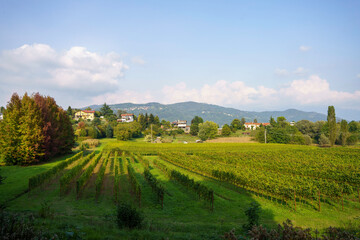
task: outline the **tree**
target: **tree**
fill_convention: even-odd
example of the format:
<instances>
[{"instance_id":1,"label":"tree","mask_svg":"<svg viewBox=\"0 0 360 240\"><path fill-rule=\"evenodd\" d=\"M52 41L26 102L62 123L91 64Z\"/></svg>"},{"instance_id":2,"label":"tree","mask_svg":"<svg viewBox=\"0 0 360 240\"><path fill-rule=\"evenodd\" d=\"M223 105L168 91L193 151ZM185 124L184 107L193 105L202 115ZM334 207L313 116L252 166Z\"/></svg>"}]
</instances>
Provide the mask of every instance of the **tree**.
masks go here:
<instances>
[{"instance_id":1,"label":"tree","mask_svg":"<svg viewBox=\"0 0 360 240\"><path fill-rule=\"evenodd\" d=\"M201 117L197 116L196 116L191 120L190 133L190 134L194 136L198 135L199 129L199 124L202 123L203 123L203 119Z\"/></svg>"},{"instance_id":2,"label":"tree","mask_svg":"<svg viewBox=\"0 0 360 240\"><path fill-rule=\"evenodd\" d=\"M121 114L127 114L127 111L119 109L117 111L117 117L120 118L121 116Z\"/></svg>"},{"instance_id":3,"label":"tree","mask_svg":"<svg viewBox=\"0 0 360 240\"><path fill-rule=\"evenodd\" d=\"M242 123L239 119L233 119L230 125L232 129L236 130L234 132L239 129L241 129L243 124Z\"/></svg>"},{"instance_id":4,"label":"tree","mask_svg":"<svg viewBox=\"0 0 360 240\"><path fill-rule=\"evenodd\" d=\"M106 137L109 138L113 138L113 129L109 123L106 128Z\"/></svg>"},{"instance_id":5,"label":"tree","mask_svg":"<svg viewBox=\"0 0 360 240\"><path fill-rule=\"evenodd\" d=\"M343 119L340 124L340 138L342 146L343 146L347 143L346 142L348 135L348 125L347 121Z\"/></svg>"},{"instance_id":6,"label":"tree","mask_svg":"<svg viewBox=\"0 0 360 240\"><path fill-rule=\"evenodd\" d=\"M253 122L256 123L258 122L256 118L255 118Z\"/></svg>"},{"instance_id":7,"label":"tree","mask_svg":"<svg viewBox=\"0 0 360 240\"><path fill-rule=\"evenodd\" d=\"M225 124L222 128L222 133L221 131L222 135L223 136L229 136L231 134L231 130L229 125L227 124Z\"/></svg>"},{"instance_id":8,"label":"tree","mask_svg":"<svg viewBox=\"0 0 360 240\"><path fill-rule=\"evenodd\" d=\"M199 134L200 139L204 141L205 140L214 138L217 134L218 126L217 124L211 121L207 121L203 123L200 123L199 126L199 131L198 136Z\"/></svg>"},{"instance_id":9,"label":"tree","mask_svg":"<svg viewBox=\"0 0 360 240\"><path fill-rule=\"evenodd\" d=\"M37 93L31 96L25 94L22 99L15 93L14 93L5 111L4 118L0 127L0 146L2 154L6 163L10 165L15 164L19 164L26 165L41 161L47 160L53 156L66 153L70 151L74 144L74 132L67 112L57 106L55 100L50 97L44 97Z\"/></svg>"},{"instance_id":10,"label":"tree","mask_svg":"<svg viewBox=\"0 0 360 240\"><path fill-rule=\"evenodd\" d=\"M355 121L351 121L349 124L349 132L354 133L359 131L360 129L360 123Z\"/></svg>"},{"instance_id":11,"label":"tree","mask_svg":"<svg viewBox=\"0 0 360 240\"><path fill-rule=\"evenodd\" d=\"M102 115L103 116L110 121L115 119L115 116L112 109L105 103L103 103L105 104L101 107L100 112Z\"/></svg>"},{"instance_id":12,"label":"tree","mask_svg":"<svg viewBox=\"0 0 360 240\"><path fill-rule=\"evenodd\" d=\"M71 106L69 106L67 110L67 115L71 117L73 116L73 114Z\"/></svg>"},{"instance_id":13,"label":"tree","mask_svg":"<svg viewBox=\"0 0 360 240\"><path fill-rule=\"evenodd\" d=\"M101 121L99 117L95 117L92 122L92 125L95 126L101 125Z\"/></svg>"},{"instance_id":14,"label":"tree","mask_svg":"<svg viewBox=\"0 0 360 240\"><path fill-rule=\"evenodd\" d=\"M270 117L270 121L269 121L271 126L273 127L277 127L277 124L274 118L272 116Z\"/></svg>"},{"instance_id":15,"label":"tree","mask_svg":"<svg viewBox=\"0 0 360 240\"><path fill-rule=\"evenodd\" d=\"M328 108L328 112L327 119L329 127L329 138L330 144L332 147L335 143L336 137L336 123L335 110L334 106L329 106Z\"/></svg>"},{"instance_id":16,"label":"tree","mask_svg":"<svg viewBox=\"0 0 360 240\"><path fill-rule=\"evenodd\" d=\"M243 116L241 119L241 123L243 126L246 122L245 118Z\"/></svg>"},{"instance_id":17,"label":"tree","mask_svg":"<svg viewBox=\"0 0 360 240\"><path fill-rule=\"evenodd\" d=\"M5 109L2 105L0 108L0 113L4 113L5 111Z\"/></svg>"},{"instance_id":18,"label":"tree","mask_svg":"<svg viewBox=\"0 0 360 240\"><path fill-rule=\"evenodd\" d=\"M286 118L282 116L278 116L280 117L277 117L277 126L281 128L284 128L289 125L286 121Z\"/></svg>"}]
</instances>

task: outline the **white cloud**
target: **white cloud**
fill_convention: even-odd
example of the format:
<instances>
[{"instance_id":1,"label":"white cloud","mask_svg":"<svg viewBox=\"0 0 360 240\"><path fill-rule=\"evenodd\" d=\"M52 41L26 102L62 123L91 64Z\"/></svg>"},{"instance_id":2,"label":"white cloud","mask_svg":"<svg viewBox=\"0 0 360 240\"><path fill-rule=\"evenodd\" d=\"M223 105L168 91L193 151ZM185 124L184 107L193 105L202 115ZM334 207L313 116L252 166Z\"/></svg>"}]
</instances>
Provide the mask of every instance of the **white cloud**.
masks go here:
<instances>
[{"instance_id":1,"label":"white cloud","mask_svg":"<svg viewBox=\"0 0 360 240\"><path fill-rule=\"evenodd\" d=\"M224 80L220 80L213 84L206 84L199 89L192 88L188 88L185 83L180 83L174 86L165 86L162 91L164 98L164 102L169 103L179 102L184 101L193 101L204 102L213 104L238 106L240 105L245 106L246 104L257 103L264 103L271 98L275 99L273 95L277 92L273 89L264 87L265 86L259 86L255 88L248 86L242 81L229 82Z\"/></svg>"},{"instance_id":2,"label":"white cloud","mask_svg":"<svg viewBox=\"0 0 360 240\"><path fill-rule=\"evenodd\" d=\"M32 45L24 45L16 49L3 51L0 56L0 83L12 86L21 86L24 88L47 89L54 89L73 92L84 95L93 94L97 95L113 91L117 89L124 74L124 72L129 67L123 63L118 55L113 53L109 53L104 55L89 51L83 47L73 47L66 51L62 52L57 52L49 46L44 44L34 44Z\"/></svg>"},{"instance_id":3,"label":"white cloud","mask_svg":"<svg viewBox=\"0 0 360 240\"><path fill-rule=\"evenodd\" d=\"M146 63L143 59L144 58L142 58L138 56L134 57L131 59L131 62L136 64L143 65Z\"/></svg>"},{"instance_id":4,"label":"white cloud","mask_svg":"<svg viewBox=\"0 0 360 240\"><path fill-rule=\"evenodd\" d=\"M299 50L303 52L309 51L311 48L310 46L305 46L303 45L299 47Z\"/></svg>"},{"instance_id":5,"label":"white cloud","mask_svg":"<svg viewBox=\"0 0 360 240\"><path fill-rule=\"evenodd\" d=\"M285 76L289 75L289 72L285 69L281 69L277 68L279 69L275 69L275 74L279 76Z\"/></svg>"},{"instance_id":6,"label":"white cloud","mask_svg":"<svg viewBox=\"0 0 360 240\"><path fill-rule=\"evenodd\" d=\"M294 72L294 74L299 75L303 75L307 73L308 71L302 67L298 67Z\"/></svg>"},{"instance_id":7,"label":"white cloud","mask_svg":"<svg viewBox=\"0 0 360 240\"><path fill-rule=\"evenodd\" d=\"M316 75L311 75L308 79L302 80L295 80L291 82L289 87L281 89L279 93L287 97L294 102L305 105L310 104L323 104L327 105L334 104L340 104L348 102L356 102L360 101L360 91L355 91L354 93L331 90L329 84L327 80L323 79Z\"/></svg>"},{"instance_id":8,"label":"white cloud","mask_svg":"<svg viewBox=\"0 0 360 240\"><path fill-rule=\"evenodd\" d=\"M360 78L360 74L357 74L357 78Z\"/></svg>"}]
</instances>

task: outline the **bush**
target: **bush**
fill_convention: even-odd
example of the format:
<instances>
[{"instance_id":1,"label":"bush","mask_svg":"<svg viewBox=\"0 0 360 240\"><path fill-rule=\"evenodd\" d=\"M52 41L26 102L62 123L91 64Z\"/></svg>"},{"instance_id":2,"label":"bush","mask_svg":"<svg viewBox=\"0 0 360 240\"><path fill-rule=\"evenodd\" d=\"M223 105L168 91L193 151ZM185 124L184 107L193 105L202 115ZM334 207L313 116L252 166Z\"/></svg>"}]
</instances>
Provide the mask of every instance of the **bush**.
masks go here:
<instances>
[{"instance_id":1,"label":"bush","mask_svg":"<svg viewBox=\"0 0 360 240\"><path fill-rule=\"evenodd\" d=\"M246 232L252 229L254 226L258 226L259 224L259 214L261 210L261 208L259 204L255 202L253 202L249 205L251 206L245 211L245 215L246 215L248 219L248 223L243 225L243 228Z\"/></svg>"},{"instance_id":2,"label":"bush","mask_svg":"<svg viewBox=\"0 0 360 240\"><path fill-rule=\"evenodd\" d=\"M312 144L312 140L310 136L308 135L304 135L303 138L304 136L305 145L311 145Z\"/></svg>"},{"instance_id":3,"label":"bush","mask_svg":"<svg viewBox=\"0 0 360 240\"><path fill-rule=\"evenodd\" d=\"M131 138L131 133L129 131L125 130L122 130L118 132L117 136L117 140L127 141L128 140Z\"/></svg>"},{"instance_id":4,"label":"bush","mask_svg":"<svg viewBox=\"0 0 360 240\"><path fill-rule=\"evenodd\" d=\"M322 133L319 139L319 145L322 146L326 146L330 145L330 140L323 134Z\"/></svg>"},{"instance_id":5,"label":"bush","mask_svg":"<svg viewBox=\"0 0 360 240\"><path fill-rule=\"evenodd\" d=\"M142 224L144 218L141 213L136 210L136 208L135 208L130 205L123 203L117 206L117 223L120 229L125 227L131 229L137 228L141 228Z\"/></svg>"},{"instance_id":6,"label":"bush","mask_svg":"<svg viewBox=\"0 0 360 240\"><path fill-rule=\"evenodd\" d=\"M346 141L347 145L355 145L357 142L358 141L358 137L356 135L352 135L348 137Z\"/></svg>"}]
</instances>

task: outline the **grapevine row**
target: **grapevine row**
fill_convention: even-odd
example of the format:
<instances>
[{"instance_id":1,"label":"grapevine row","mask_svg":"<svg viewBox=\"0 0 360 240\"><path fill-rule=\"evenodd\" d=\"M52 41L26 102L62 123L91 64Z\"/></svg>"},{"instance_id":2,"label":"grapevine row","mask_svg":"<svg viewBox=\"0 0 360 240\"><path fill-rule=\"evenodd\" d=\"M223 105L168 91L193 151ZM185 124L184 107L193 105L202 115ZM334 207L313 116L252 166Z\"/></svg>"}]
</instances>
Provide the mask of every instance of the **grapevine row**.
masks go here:
<instances>
[{"instance_id":1,"label":"grapevine row","mask_svg":"<svg viewBox=\"0 0 360 240\"><path fill-rule=\"evenodd\" d=\"M61 171L69 165L75 161L79 159L83 156L83 152L81 151L75 155L65 160L48 170L42 173L36 175L30 178L29 177L29 182L28 187L29 185L29 191L41 185L47 180L51 178L55 175Z\"/></svg>"},{"instance_id":2,"label":"grapevine row","mask_svg":"<svg viewBox=\"0 0 360 240\"><path fill-rule=\"evenodd\" d=\"M92 160L92 162L91 164L83 173L78 179L76 182L76 193L77 197L79 197L86 183L90 178L93 172L93 171L101 158L102 154L102 152L101 152L95 156Z\"/></svg>"},{"instance_id":3,"label":"grapevine row","mask_svg":"<svg viewBox=\"0 0 360 240\"><path fill-rule=\"evenodd\" d=\"M139 204L139 207L141 207L141 188L139 183L135 175L135 171L131 165L132 164L128 164L128 174L133 190L134 191Z\"/></svg>"},{"instance_id":4,"label":"grapevine row","mask_svg":"<svg viewBox=\"0 0 360 240\"><path fill-rule=\"evenodd\" d=\"M158 200L161 204L162 208L163 208L164 195L165 191L164 187L161 184L151 173L148 168L145 168L144 172L144 176L145 178L152 188L153 191L157 194Z\"/></svg>"},{"instance_id":5,"label":"grapevine row","mask_svg":"<svg viewBox=\"0 0 360 240\"><path fill-rule=\"evenodd\" d=\"M95 151L83 158L84 159L69 171L63 175L60 179L60 194L62 195L66 193L70 186L69 185L73 178L74 178L81 172L83 168L95 155Z\"/></svg>"}]
</instances>

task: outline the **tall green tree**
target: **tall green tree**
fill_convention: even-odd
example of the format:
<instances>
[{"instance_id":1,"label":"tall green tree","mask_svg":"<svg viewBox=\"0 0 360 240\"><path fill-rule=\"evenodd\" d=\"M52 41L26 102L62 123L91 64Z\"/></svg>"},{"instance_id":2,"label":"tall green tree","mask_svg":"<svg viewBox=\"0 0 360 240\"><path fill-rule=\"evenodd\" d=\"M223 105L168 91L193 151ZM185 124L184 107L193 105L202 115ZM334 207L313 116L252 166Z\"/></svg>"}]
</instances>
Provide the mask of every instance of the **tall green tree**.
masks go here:
<instances>
[{"instance_id":1,"label":"tall green tree","mask_svg":"<svg viewBox=\"0 0 360 240\"><path fill-rule=\"evenodd\" d=\"M101 108L100 107L100 112L102 116L103 116L110 121L114 120L115 118L116 120L116 116L115 116L113 111L105 102Z\"/></svg>"},{"instance_id":2,"label":"tall green tree","mask_svg":"<svg viewBox=\"0 0 360 240\"><path fill-rule=\"evenodd\" d=\"M20 125L21 111L21 100L18 94L14 93L11 98L7 105L6 109L4 112L3 120L0 123L0 149L2 153L5 163L9 165L14 165L18 164L22 161L22 157L20 149L21 139Z\"/></svg>"},{"instance_id":3,"label":"tall green tree","mask_svg":"<svg viewBox=\"0 0 360 240\"><path fill-rule=\"evenodd\" d=\"M68 116L73 117L73 112L71 106L68 106L67 112Z\"/></svg>"},{"instance_id":4,"label":"tall green tree","mask_svg":"<svg viewBox=\"0 0 360 240\"><path fill-rule=\"evenodd\" d=\"M201 140L205 140L214 138L217 135L218 131L218 125L215 123L211 121L207 121L203 123L200 123L199 126L199 131L198 136L199 136Z\"/></svg>"},{"instance_id":5,"label":"tall green tree","mask_svg":"<svg viewBox=\"0 0 360 240\"><path fill-rule=\"evenodd\" d=\"M347 143L346 142L348 135L348 124L346 120L344 119L343 119L340 124L340 138L342 146L343 146Z\"/></svg>"},{"instance_id":6,"label":"tall green tree","mask_svg":"<svg viewBox=\"0 0 360 240\"><path fill-rule=\"evenodd\" d=\"M203 119L201 117L197 116L195 116L191 121L190 130L190 134L194 136L197 136L199 131L199 124L202 123L203 123Z\"/></svg>"},{"instance_id":7,"label":"tall green tree","mask_svg":"<svg viewBox=\"0 0 360 240\"><path fill-rule=\"evenodd\" d=\"M232 129L236 130L234 132L239 129L241 129L243 124L241 122L239 119L233 119L230 125Z\"/></svg>"},{"instance_id":8,"label":"tall green tree","mask_svg":"<svg viewBox=\"0 0 360 240\"><path fill-rule=\"evenodd\" d=\"M328 113L327 118L329 129L329 136L330 144L332 147L335 143L336 137L336 121L335 110L334 106L329 106L328 109Z\"/></svg>"}]
</instances>

